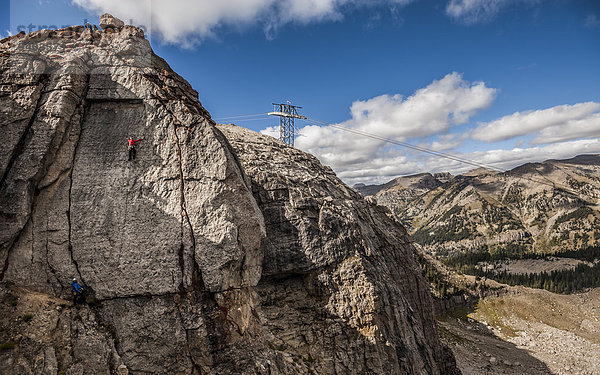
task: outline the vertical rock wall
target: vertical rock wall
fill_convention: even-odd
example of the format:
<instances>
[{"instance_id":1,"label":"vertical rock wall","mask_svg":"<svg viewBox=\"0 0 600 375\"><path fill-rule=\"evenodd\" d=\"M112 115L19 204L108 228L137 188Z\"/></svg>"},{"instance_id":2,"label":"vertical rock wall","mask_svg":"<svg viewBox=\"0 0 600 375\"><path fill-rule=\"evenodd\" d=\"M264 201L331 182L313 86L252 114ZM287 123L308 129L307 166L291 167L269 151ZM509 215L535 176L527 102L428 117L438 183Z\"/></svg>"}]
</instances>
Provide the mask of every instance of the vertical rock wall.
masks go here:
<instances>
[{"instance_id":1,"label":"vertical rock wall","mask_svg":"<svg viewBox=\"0 0 600 375\"><path fill-rule=\"evenodd\" d=\"M202 308L181 308L197 300L197 293L218 294L230 289L254 286L261 276L263 220L239 167L226 142L210 123L210 117L197 100L197 93L161 59L154 55L141 30L127 25L110 33L76 27L56 31L46 30L27 35L18 35L2 42L1 131L7 145L1 156L2 176L0 191L0 260L2 281L63 298L70 298L70 279L76 277L87 289L96 304L95 313L109 325L118 343L117 348L133 371L183 371L193 367L188 348L188 330L198 330L204 320ZM127 136L142 138L135 161L127 161ZM163 365L162 358L187 358Z\"/></svg>"}]
</instances>

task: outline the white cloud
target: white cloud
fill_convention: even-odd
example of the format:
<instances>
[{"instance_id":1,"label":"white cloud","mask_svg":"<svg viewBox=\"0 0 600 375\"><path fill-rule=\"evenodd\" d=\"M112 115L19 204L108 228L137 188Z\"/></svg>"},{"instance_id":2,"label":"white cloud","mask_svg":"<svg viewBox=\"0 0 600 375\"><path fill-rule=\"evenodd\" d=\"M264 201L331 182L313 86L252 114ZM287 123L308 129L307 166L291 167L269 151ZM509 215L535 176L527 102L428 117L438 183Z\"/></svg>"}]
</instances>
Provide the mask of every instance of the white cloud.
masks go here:
<instances>
[{"instance_id":1,"label":"white cloud","mask_svg":"<svg viewBox=\"0 0 600 375\"><path fill-rule=\"evenodd\" d=\"M165 42L190 46L207 37L214 36L220 27L227 26L237 27L257 23L263 26L267 35L271 35L282 25L289 23L304 23L340 19L344 10L350 7L372 6L385 4L394 6L407 4L413 0L220 0L204 0L200 1L174 0L71 0L76 4L93 12L102 13L107 12L125 20L132 19L139 23L151 26L153 31L157 32Z\"/></svg>"},{"instance_id":2,"label":"white cloud","mask_svg":"<svg viewBox=\"0 0 600 375\"><path fill-rule=\"evenodd\" d=\"M594 113L600 110L600 102L586 102L573 105L563 105L541 110L518 112L487 123L482 123L474 130L471 138L490 142L504 140L541 131L540 135L535 139L534 144L545 143L556 141L580 138L584 133L586 137L597 134L598 113Z\"/></svg>"},{"instance_id":3,"label":"white cloud","mask_svg":"<svg viewBox=\"0 0 600 375\"><path fill-rule=\"evenodd\" d=\"M460 74L454 72L434 81L426 87L418 90L412 95L406 98L401 95L383 95L367 100L354 102L350 109L352 118L340 125L370 132L387 137L392 137L402 139L409 137L422 137L446 131L452 126L466 123L476 112L489 106L495 98L496 90L488 87L482 82L476 82L470 83L464 80Z\"/></svg>"},{"instance_id":4,"label":"white cloud","mask_svg":"<svg viewBox=\"0 0 600 375\"><path fill-rule=\"evenodd\" d=\"M446 11L447 15L468 24L474 24L488 21L495 17L502 9L514 4L522 3L527 4L534 4L543 0L450 0L446 7Z\"/></svg>"},{"instance_id":5,"label":"white cloud","mask_svg":"<svg viewBox=\"0 0 600 375\"><path fill-rule=\"evenodd\" d=\"M541 131L537 137L530 142L532 144L544 144L587 137L600 137L600 113L594 113L582 119L571 120L559 125L546 128Z\"/></svg>"},{"instance_id":6,"label":"white cloud","mask_svg":"<svg viewBox=\"0 0 600 375\"><path fill-rule=\"evenodd\" d=\"M499 9L511 0L452 0L447 4L446 13L453 18L460 19L468 23L476 23L490 18L496 15Z\"/></svg>"},{"instance_id":7,"label":"white cloud","mask_svg":"<svg viewBox=\"0 0 600 375\"><path fill-rule=\"evenodd\" d=\"M439 136L437 140L433 141L430 146L424 146L430 149L437 151L443 151L453 149L461 145L463 141L469 137L470 132L465 132L459 135L455 134L443 134Z\"/></svg>"},{"instance_id":8,"label":"white cloud","mask_svg":"<svg viewBox=\"0 0 600 375\"><path fill-rule=\"evenodd\" d=\"M279 127L275 126L271 126L273 127L268 127L260 131L260 133L279 139L280 132Z\"/></svg>"},{"instance_id":9,"label":"white cloud","mask_svg":"<svg viewBox=\"0 0 600 375\"><path fill-rule=\"evenodd\" d=\"M600 139L584 139L572 141L556 143L543 146L524 148L516 148L508 150L501 149L471 153L463 156L470 160L476 160L481 163L486 165L490 165L503 170L508 169L530 162L538 162L550 159L564 159L583 154L600 154ZM471 167L465 169L473 169Z\"/></svg>"}]
</instances>

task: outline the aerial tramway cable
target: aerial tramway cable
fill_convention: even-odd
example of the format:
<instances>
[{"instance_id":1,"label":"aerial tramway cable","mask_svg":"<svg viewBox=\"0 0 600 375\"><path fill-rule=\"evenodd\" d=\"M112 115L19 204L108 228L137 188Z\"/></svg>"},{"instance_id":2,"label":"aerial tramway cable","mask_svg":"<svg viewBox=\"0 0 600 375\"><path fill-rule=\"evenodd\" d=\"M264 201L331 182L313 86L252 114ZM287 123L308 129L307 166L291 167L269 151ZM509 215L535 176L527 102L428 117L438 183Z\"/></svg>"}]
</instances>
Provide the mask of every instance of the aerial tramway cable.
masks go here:
<instances>
[{"instance_id":1,"label":"aerial tramway cable","mask_svg":"<svg viewBox=\"0 0 600 375\"><path fill-rule=\"evenodd\" d=\"M257 113L259 114L254 114L240 115L232 116L220 117L213 119L216 121L233 119L242 118L250 118L254 117L261 116L267 117L269 115L266 113Z\"/></svg>"},{"instance_id":2,"label":"aerial tramway cable","mask_svg":"<svg viewBox=\"0 0 600 375\"><path fill-rule=\"evenodd\" d=\"M264 120L262 121L269 119L265 116L264 118L253 118L241 119L237 119L236 122L242 122L253 121ZM215 120L215 121L220 122L220 121ZM218 119L221 120L223 119Z\"/></svg>"}]
</instances>

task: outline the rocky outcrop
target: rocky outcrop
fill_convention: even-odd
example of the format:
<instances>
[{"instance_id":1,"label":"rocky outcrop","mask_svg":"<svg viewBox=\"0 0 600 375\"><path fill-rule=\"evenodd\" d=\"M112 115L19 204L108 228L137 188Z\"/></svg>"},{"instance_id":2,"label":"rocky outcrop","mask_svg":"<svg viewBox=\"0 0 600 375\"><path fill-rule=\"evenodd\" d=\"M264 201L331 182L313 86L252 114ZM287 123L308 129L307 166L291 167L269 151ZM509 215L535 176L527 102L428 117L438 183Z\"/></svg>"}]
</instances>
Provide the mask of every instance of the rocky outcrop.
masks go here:
<instances>
[{"instance_id":1,"label":"rocky outcrop","mask_svg":"<svg viewBox=\"0 0 600 375\"><path fill-rule=\"evenodd\" d=\"M14 36L0 44L0 129L6 146L0 151L0 288L2 301L0 373L18 374L39 373L222 374L363 373L450 374L456 371L451 354L439 344L428 290L414 261L406 232L380 208L370 205L311 157L270 138L232 127L217 128L196 97L197 93L152 51L141 30L104 15L105 32L81 26ZM72 277L78 278L88 291L87 305L75 308L68 301ZM127 161L127 137L144 138L137 146L137 160Z\"/></svg>"},{"instance_id":2,"label":"rocky outcrop","mask_svg":"<svg viewBox=\"0 0 600 375\"><path fill-rule=\"evenodd\" d=\"M306 369L325 374L333 373L410 374L433 373L449 374L455 371L451 354L431 340L437 336L428 289L420 275L420 269L414 259L412 246L405 230L389 217L386 210L368 203L339 180L331 169L322 166L315 157L290 147L272 138L231 125L218 125L233 147L250 179L254 195L264 216L267 230L263 276L256 289L263 301L262 311L266 318L267 336L272 345L301 363L307 358L312 362ZM305 373L305 367L299 366L297 371Z\"/></svg>"},{"instance_id":3,"label":"rocky outcrop","mask_svg":"<svg viewBox=\"0 0 600 375\"><path fill-rule=\"evenodd\" d=\"M124 26L124 22L119 19L116 18L109 14L103 14L100 18L99 24L102 29L104 30L120 28Z\"/></svg>"}]
</instances>

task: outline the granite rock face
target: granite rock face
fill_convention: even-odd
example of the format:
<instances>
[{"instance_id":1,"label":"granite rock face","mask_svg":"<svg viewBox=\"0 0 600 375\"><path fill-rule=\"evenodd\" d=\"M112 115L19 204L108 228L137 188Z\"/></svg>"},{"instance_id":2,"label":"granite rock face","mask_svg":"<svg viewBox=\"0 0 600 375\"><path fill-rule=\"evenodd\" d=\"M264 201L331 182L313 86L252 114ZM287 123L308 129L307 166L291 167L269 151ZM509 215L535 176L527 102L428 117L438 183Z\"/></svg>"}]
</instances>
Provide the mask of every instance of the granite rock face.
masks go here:
<instances>
[{"instance_id":1,"label":"granite rock face","mask_svg":"<svg viewBox=\"0 0 600 375\"><path fill-rule=\"evenodd\" d=\"M5 145L0 152L0 252L1 341L8 347L0 353L0 374L113 374L210 374L376 373L437 374L457 372L452 358L438 341L429 294L416 266L406 232L381 209L367 203L313 157L261 135L224 125L222 134L198 100L197 93L160 58L155 55L140 29L122 24L109 15L102 16L103 31L79 26L58 30L47 30L6 38L0 45L0 131ZM69 303L71 278L77 277L88 291L87 305L74 307ZM138 139L136 160L128 161L127 137Z\"/></svg>"}]
</instances>

